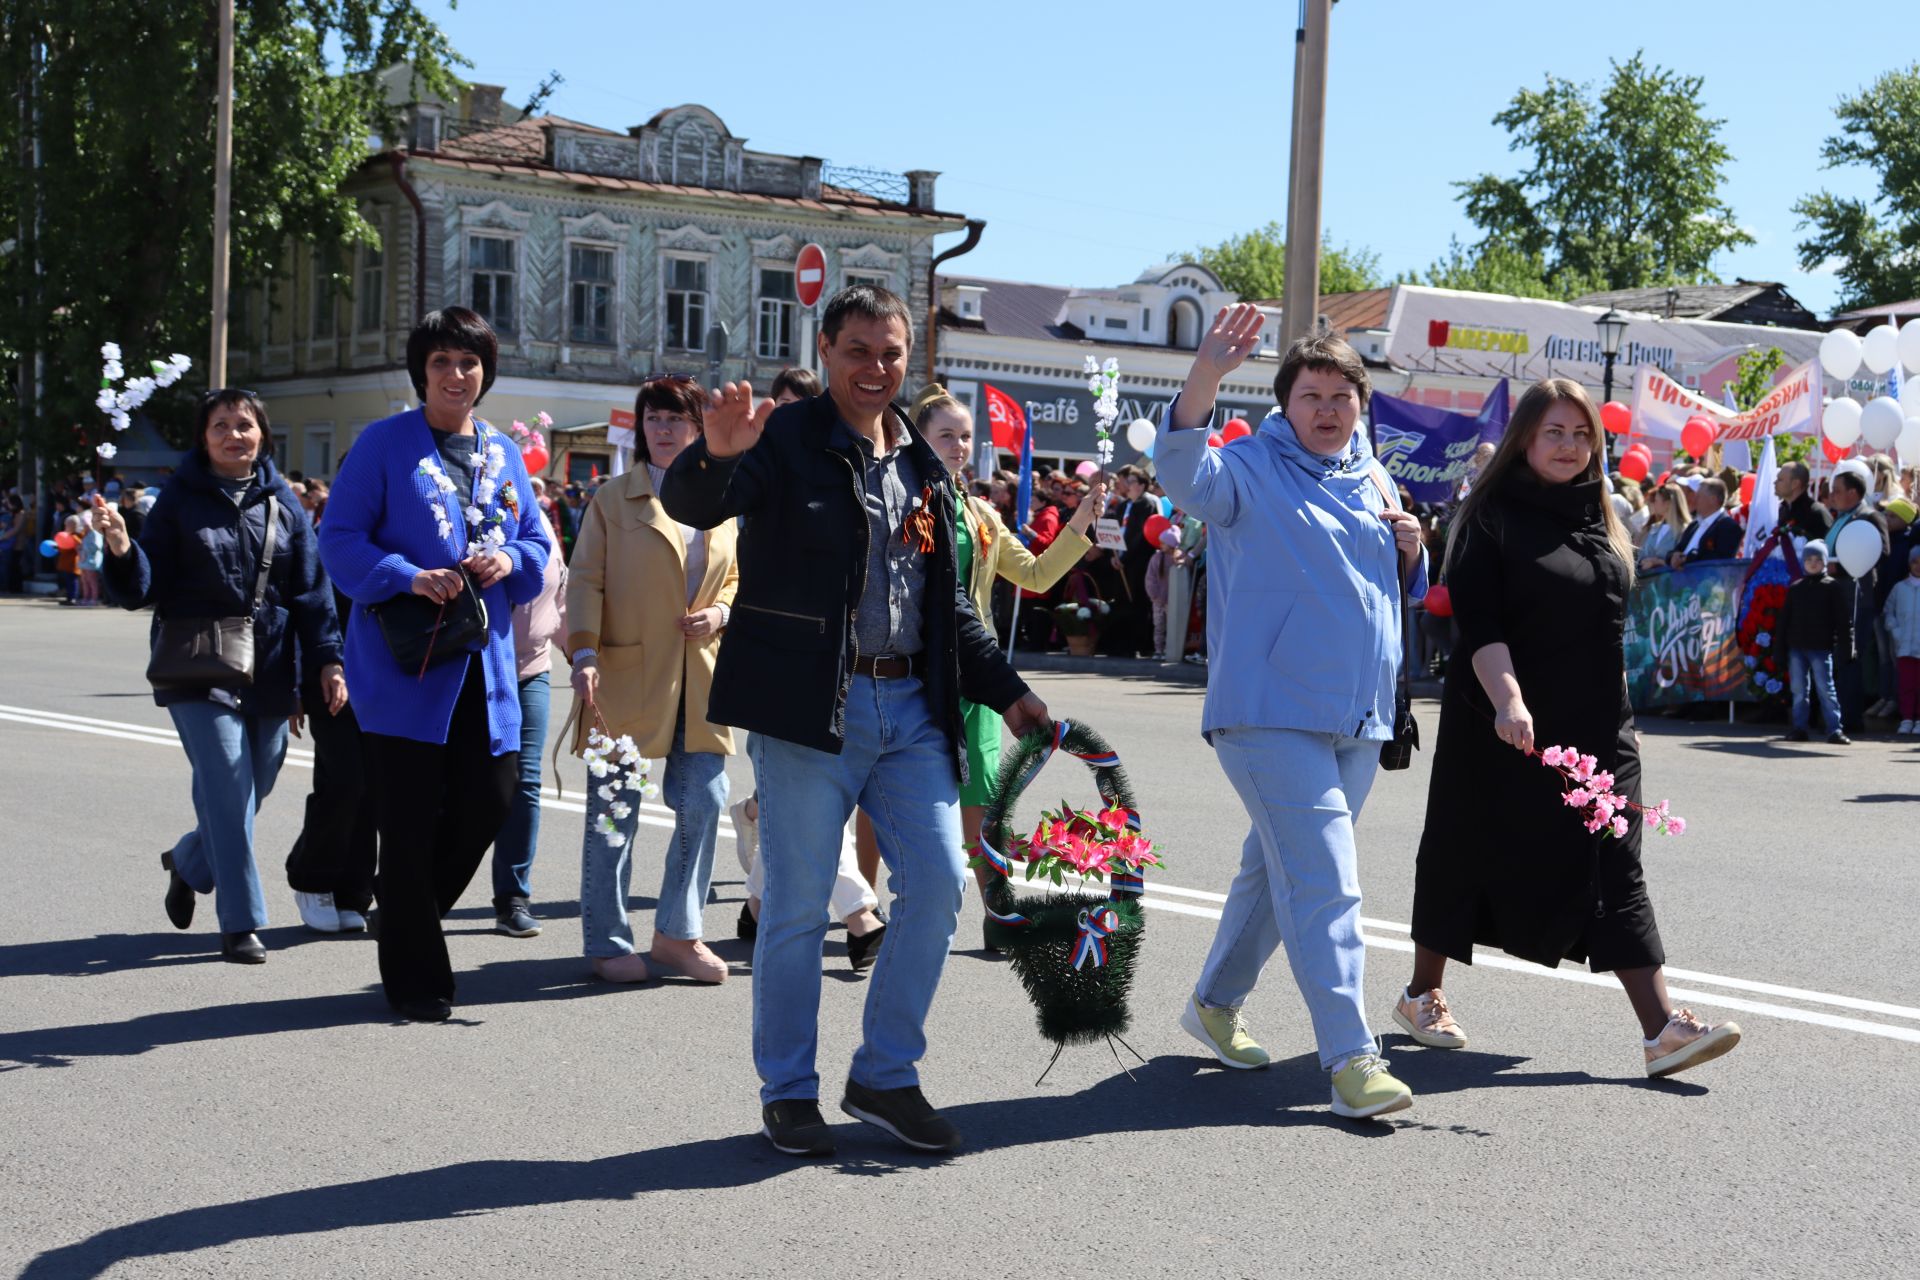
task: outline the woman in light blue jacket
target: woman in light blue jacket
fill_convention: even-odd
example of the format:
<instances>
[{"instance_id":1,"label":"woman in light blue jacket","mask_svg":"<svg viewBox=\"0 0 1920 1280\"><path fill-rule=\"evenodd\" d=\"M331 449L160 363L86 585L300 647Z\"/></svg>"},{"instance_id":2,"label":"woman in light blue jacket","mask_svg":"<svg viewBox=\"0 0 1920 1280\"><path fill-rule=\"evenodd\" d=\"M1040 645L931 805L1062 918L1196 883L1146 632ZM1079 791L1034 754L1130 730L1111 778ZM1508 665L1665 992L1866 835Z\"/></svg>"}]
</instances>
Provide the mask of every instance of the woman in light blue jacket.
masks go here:
<instances>
[{"instance_id":1,"label":"woman in light blue jacket","mask_svg":"<svg viewBox=\"0 0 1920 1280\"><path fill-rule=\"evenodd\" d=\"M1427 586L1418 522L1387 499L1394 485L1355 429L1371 389L1363 363L1348 343L1329 335L1300 339L1286 353L1274 386L1279 406L1249 438L1209 449L1206 430L1221 381L1257 348L1262 320L1258 308L1243 305L1220 311L1202 342L1183 389L1160 427L1154 457L1160 480L1176 504L1208 524L1211 592L1207 621L1211 666L1202 728L1252 821L1211 953L1181 1024L1231 1068L1264 1067L1269 1057L1247 1032L1240 1011L1271 954L1282 942L1310 1013L1323 1066L1332 1075L1332 1109L1358 1119L1411 1106L1412 1092L1387 1071L1362 1011L1364 962L1354 825L1374 778L1382 744L1393 737L1396 680L1403 651L1399 595L1421 599Z\"/></svg>"}]
</instances>

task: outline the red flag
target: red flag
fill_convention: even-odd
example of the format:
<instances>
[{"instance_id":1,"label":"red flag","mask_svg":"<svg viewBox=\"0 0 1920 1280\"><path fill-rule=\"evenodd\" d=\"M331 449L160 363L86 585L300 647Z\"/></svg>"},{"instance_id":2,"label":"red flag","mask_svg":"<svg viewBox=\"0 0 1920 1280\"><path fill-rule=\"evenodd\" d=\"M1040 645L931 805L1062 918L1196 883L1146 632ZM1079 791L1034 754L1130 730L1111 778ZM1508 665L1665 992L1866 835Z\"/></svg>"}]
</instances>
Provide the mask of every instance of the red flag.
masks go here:
<instances>
[{"instance_id":1,"label":"red flag","mask_svg":"<svg viewBox=\"0 0 1920 1280\"><path fill-rule=\"evenodd\" d=\"M1021 453L1027 425L1023 411L1019 404L989 383L984 388L992 440L996 449L1016 454Z\"/></svg>"}]
</instances>

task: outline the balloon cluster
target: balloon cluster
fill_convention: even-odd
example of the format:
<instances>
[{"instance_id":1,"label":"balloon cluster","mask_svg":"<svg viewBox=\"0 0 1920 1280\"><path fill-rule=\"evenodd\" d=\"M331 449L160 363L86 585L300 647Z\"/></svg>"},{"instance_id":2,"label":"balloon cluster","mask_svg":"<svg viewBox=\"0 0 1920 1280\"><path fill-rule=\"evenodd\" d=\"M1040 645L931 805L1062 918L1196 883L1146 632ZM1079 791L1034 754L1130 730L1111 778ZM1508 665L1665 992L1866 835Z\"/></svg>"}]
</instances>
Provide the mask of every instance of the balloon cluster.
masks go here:
<instances>
[{"instance_id":1,"label":"balloon cluster","mask_svg":"<svg viewBox=\"0 0 1920 1280\"><path fill-rule=\"evenodd\" d=\"M1898 365L1906 372L1898 396L1882 394L1863 404L1845 396L1828 401L1822 414L1823 448L1829 459L1838 461L1860 440L1878 452L1897 447L1904 459L1920 459L1920 320L1914 320L1897 329L1893 324L1880 324L1863 336L1843 328L1826 333L1819 347L1819 360L1826 374L1847 382L1863 371L1877 379L1889 376Z\"/></svg>"}]
</instances>

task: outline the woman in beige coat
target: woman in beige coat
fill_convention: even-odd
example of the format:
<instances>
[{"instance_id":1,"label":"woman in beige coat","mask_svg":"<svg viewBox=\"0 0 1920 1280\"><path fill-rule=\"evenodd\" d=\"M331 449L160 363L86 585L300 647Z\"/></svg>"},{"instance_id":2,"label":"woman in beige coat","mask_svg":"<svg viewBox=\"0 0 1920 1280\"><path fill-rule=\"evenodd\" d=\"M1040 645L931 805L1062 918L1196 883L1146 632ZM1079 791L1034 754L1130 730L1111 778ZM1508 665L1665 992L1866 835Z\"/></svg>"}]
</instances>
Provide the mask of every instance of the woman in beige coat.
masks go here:
<instances>
[{"instance_id":1,"label":"woman in beige coat","mask_svg":"<svg viewBox=\"0 0 1920 1280\"><path fill-rule=\"evenodd\" d=\"M666 758L662 796L675 815L648 957L637 955L626 911L640 796L591 777L583 853L581 901L584 947L597 975L608 981L639 982L650 976L649 962L708 984L724 981L728 968L701 940L703 910L711 883L719 817L728 802L725 757L735 751L731 732L705 718L715 662L737 584L734 523L703 532L679 525L668 516L655 494L665 469L702 430L703 392L691 379L661 377L642 383L636 406L647 464L603 484L582 519L571 563L567 603L575 694L574 751L581 752L595 726L613 738L630 736L644 759Z\"/></svg>"}]
</instances>

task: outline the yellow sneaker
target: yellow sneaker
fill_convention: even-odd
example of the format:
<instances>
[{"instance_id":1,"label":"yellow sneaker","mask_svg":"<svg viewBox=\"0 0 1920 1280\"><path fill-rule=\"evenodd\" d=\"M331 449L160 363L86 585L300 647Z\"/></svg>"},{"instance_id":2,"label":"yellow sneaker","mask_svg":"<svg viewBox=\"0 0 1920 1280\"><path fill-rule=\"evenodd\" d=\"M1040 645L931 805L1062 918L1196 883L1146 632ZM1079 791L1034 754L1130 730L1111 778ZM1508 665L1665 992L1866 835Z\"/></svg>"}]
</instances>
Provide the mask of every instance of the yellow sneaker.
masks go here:
<instances>
[{"instance_id":1,"label":"yellow sneaker","mask_svg":"<svg viewBox=\"0 0 1920 1280\"><path fill-rule=\"evenodd\" d=\"M1180 1020L1181 1027L1210 1050L1223 1065L1237 1069L1254 1069L1266 1067L1270 1061L1269 1054L1247 1033L1239 1008L1212 1008L1201 1006L1195 996L1191 996Z\"/></svg>"},{"instance_id":2,"label":"yellow sneaker","mask_svg":"<svg viewBox=\"0 0 1920 1280\"><path fill-rule=\"evenodd\" d=\"M1363 1053L1353 1057L1333 1073L1331 1107L1336 1115L1356 1119L1373 1117L1405 1109L1413 1105L1412 1091L1389 1072L1386 1060L1375 1053Z\"/></svg>"}]
</instances>

